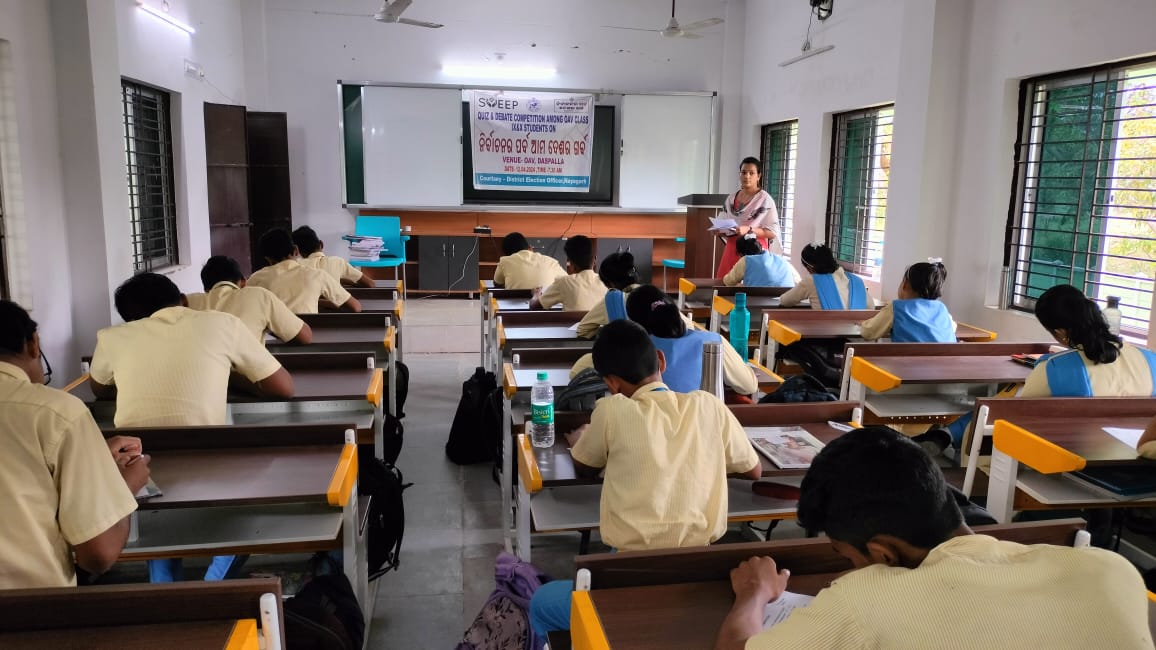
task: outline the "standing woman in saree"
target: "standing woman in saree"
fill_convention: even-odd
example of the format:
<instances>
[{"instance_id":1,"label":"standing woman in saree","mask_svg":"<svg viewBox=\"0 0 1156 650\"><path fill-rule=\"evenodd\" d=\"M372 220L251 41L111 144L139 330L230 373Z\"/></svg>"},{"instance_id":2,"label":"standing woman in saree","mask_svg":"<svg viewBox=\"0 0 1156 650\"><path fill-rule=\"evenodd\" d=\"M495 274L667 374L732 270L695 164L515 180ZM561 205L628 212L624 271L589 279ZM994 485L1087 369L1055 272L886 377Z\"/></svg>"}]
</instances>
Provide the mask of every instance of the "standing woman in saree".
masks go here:
<instances>
[{"instance_id":1,"label":"standing woman in saree","mask_svg":"<svg viewBox=\"0 0 1156 650\"><path fill-rule=\"evenodd\" d=\"M725 240L725 247L715 276L719 279L726 275L741 257L736 248L737 240L750 232L754 232L763 248L777 254L782 253L780 228L778 214L775 202L767 192L761 188L761 164L758 158L748 157L743 159L740 165L740 189L728 196L723 210L738 223L735 229L721 235Z\"/></svg>"}]
</instances>

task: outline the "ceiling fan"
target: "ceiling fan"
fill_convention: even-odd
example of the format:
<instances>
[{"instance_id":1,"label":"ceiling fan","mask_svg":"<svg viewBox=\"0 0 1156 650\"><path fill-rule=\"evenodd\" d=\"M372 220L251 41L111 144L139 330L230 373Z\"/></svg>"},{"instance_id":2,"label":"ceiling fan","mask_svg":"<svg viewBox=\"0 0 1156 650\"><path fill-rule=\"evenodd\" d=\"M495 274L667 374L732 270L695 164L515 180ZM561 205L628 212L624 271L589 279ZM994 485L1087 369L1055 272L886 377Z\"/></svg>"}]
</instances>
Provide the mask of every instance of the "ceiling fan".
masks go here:
<instances>
[{"instance_id":1,"label":"ceiling fan","mask_svg":"<svg viewBox=\"0 0 1156 650\"><path fill-rule=\"evenodd\" d=\"M695 31L723 23L723 19L716 17L698 21L681 26L675 16L675 0L671 1L671 16L666 26L660 29L651 29L617 26L603 26L610 28L637 31L657 32L664 37L672 38L679 37L692 39L703 38Z\"/></svg>"},{"instance_id":2,"label":"ceiling fan","mask_svg":"<svg viewBox=\"0 0 1156 650\"><path fill-rule=\"evenodd\" d=\"M402 13L412 4L412 0L385 0L379 10L373 14L355 14L336 12L314 11L315 15L334 15L372 18L380 23L395 23L428 28L442 28L442 24L400 17Z\"/></svg>"}]
</instances>

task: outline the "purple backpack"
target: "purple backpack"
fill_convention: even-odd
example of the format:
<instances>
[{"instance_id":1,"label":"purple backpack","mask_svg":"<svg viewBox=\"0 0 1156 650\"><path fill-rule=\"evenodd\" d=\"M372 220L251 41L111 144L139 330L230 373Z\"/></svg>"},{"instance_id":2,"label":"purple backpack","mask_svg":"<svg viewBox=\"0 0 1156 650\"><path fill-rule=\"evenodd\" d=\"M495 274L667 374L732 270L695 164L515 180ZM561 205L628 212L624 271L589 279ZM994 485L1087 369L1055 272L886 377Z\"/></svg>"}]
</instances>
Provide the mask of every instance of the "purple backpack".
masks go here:
<instances>
[{"instance_id":1,"label":"purple backpack","mask_svg":"<svg viewBox=\"0 0 1156 650\"><path fill-rule=\"evenodd\" d=\"M540 585L551 580L530 563L524 562L511 554L502 551L497 558L495 568L495 588L455 650L532 650L543 645L544 640L536 639L529 622L529 602L533 594Z\"/></svg>"}]
</instances>

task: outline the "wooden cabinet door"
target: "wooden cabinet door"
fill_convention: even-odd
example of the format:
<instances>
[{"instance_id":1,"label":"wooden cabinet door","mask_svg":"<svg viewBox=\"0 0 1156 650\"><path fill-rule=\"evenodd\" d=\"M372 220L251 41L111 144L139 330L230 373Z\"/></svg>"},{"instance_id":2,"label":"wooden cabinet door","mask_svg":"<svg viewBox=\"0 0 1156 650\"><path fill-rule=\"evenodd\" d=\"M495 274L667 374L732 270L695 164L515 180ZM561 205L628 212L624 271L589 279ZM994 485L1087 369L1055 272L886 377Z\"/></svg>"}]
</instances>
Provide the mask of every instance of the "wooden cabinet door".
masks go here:
<instances>
[{"instance_id":1,"label":"wooden cabinet door","mask_svg":"<svg viewBox=\"0 0 1156 650\"><path fill-rule=\"evenodd\" d=\"M249 272L251 263L248 174L246 107L240 106L204 103L204 115L211 254L227 255L238 260L244 272Z\"/></svg>"}]
</instances>

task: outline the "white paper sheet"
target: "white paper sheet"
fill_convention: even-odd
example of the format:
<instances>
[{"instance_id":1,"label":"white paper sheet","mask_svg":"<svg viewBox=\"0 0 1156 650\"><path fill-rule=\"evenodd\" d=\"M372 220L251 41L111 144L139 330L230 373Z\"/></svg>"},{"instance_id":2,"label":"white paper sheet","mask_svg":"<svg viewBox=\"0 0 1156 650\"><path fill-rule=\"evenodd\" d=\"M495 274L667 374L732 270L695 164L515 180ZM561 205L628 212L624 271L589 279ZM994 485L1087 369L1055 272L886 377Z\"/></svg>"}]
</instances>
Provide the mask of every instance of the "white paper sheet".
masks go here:
<instances>
[{"instance_id":1,"label":"white paper sheet","mask_svg":"<svg viewBox=\"0 0 1156 650\"><path fill-rule=\"evenodd\" d=\"M580 324L580 322L576 323L568 328L569 330L577 332Z\"/></svg>"},{"instance_id":2,"label":"white paper sheet","mask_svg":"<svg viewBox=\"0 0 1156 650\"><path fill-rule=\"evenodd\" d=\"M768 629L786 619L793 610L809 605L814 597L787 591L783 593L779 598L765 606L764 613L763 630Z\"/></svg>"},{"instance_id":3,"label":"white paper sheet","mask_svg":"<svg viewBox=\"0 0 1156 650\"><path fill-rule=\"evenodd\" d=\"M718 230L723 231L736 229L739 225L735 219L728 217L710 217L711 225L712 223L710 230Z\"/></svg>"},{"instance_id":4,"label":"white paper sheet","mask_svg":"<svg viewBox=\"0 0 1156 650\"><path fill-rule=\"evenodd\" d=\"M1120 428L1114 427L1103 427L1104 431L1118 440L1132 448L1136 447L1140 438L1143 433L1143 429Z\"/></svg>"}]
</instances>

